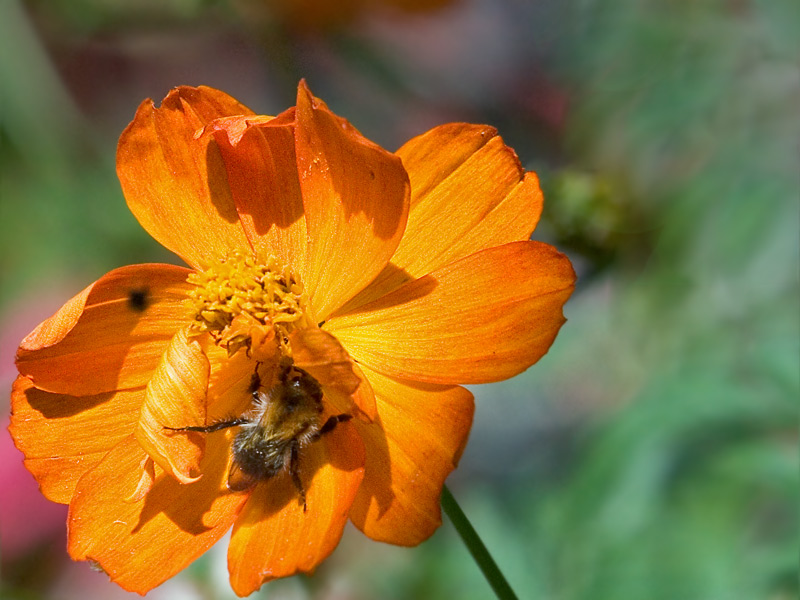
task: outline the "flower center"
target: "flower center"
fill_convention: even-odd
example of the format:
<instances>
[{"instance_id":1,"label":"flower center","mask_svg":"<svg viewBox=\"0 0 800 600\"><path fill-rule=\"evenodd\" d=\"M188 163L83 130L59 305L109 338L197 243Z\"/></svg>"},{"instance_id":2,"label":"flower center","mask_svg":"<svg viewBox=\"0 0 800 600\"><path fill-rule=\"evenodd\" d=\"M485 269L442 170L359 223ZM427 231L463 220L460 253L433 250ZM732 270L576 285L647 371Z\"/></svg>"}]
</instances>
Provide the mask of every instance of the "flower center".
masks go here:
<instances>
[{"instance_id":1,"label":"flower center","mask_svg":"<svg viewBox=\"0 0 800 600\"><path fill-rule=\"evenodd\" d=\"M288 334L297 327L308 326L307 305L307 296L302 285L289 267L285 266L273 255L255 257L237 250L231 255L213 263L202 271L190 273L186 281L196 286L189 294L188 305L193 316L192 329L197 333L207 332L232 355L243 346L250 347L253 324L272 328L279 345L285 347L282 354L291 354L288 345Z\"/></svg>"}]
</instances>

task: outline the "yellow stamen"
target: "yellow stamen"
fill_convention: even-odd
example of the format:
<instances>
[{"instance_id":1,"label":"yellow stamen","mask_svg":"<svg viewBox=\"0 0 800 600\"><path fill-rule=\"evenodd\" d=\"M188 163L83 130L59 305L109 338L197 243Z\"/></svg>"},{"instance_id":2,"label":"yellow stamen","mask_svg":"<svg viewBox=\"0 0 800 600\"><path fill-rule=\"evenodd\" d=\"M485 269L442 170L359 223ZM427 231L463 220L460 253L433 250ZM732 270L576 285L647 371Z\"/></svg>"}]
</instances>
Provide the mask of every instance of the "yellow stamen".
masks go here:
<instances>
[{"instance_id":1,"label":"yellow stamen","mask_svg":"<svg viewBox=\"0 0 800 600\"><path fill-rule=\"evenodd\" d=\"M250 335L238 328L231 328L232 323L238 315L247 315L260 324L273 329L283 355L291 355L288 345L288 334L296 328L308 326L307 305L307 296L302 285L292 271L272 255L255 257L237 250L231 255L212 264L202 271L190 273L186 281L196 286L190 293L187 303L193 317L192 330L196 333L209 332L219 345L225 345L230 356L242 347L250 347Z\"/></svg>"}]
</instances>

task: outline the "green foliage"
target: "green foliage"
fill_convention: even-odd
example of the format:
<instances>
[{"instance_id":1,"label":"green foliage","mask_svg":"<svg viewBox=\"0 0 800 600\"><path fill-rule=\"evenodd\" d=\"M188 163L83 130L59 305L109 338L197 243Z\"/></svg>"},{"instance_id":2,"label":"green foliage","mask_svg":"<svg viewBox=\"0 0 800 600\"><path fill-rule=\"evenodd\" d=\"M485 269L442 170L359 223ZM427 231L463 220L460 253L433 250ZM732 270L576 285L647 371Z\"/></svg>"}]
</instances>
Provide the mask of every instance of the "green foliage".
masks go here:
<instances>
[{"instance_id":1,"label":"green foliage","mask_svg":"<svg viewBox=\"0 0 800 600\"><path fill-rule=\"evenodd\" d=\"M566 309L569 320L547 359L517 380L476 391L487 414L516 396L537 395L540 419L564 402L596 415L587 422L570 415L570 406L560 408L571 432L568 451L524 471L522 476L488 489L463 483L463 507L521 597L567 600L710 599L735 600L796 598L800 499L797 415L800 396L800 344L797 213L798 186L796 144L800 131L795 105L800 78L791 61L797 50L787 36L787 20L800 30L799 14L785 3L665 3L623 1L573 4L559 65L574 86L575 111L567 134L574 163L546 177L546 224L550 231L592 260L588 272L595 275ZM432 540L439 578L429 576L426 591L437 597L486 598L489 589L471 574L452 574L449 585L440 579L453 556L443 535ZM490 445L467 448L465 463L491 453L496 464L520 463L523 459ZM408 586L392 598L411 597ZM544 425L530 435L548 433Z\"/></svg>"}]
</instances>

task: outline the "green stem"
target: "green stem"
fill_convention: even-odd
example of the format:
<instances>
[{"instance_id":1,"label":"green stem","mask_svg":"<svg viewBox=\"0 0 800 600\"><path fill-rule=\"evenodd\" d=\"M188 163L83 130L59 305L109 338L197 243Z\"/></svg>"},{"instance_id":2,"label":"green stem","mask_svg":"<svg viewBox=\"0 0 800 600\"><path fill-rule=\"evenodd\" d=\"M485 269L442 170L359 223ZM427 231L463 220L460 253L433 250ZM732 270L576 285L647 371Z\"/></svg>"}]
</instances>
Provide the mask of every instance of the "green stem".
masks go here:
<instances>
[{"instance_id":1,"label":"green stem","mask_svg":"<svg viewBox=\"0 0 800 600\"><path fill-rule=\"evenodd\" d=\"M445 512L450 519L459 535L486 578L499 600L517 600L517 597L478 535L446 486L442 489L441 504Z\"/></svg>"}]
</instances>

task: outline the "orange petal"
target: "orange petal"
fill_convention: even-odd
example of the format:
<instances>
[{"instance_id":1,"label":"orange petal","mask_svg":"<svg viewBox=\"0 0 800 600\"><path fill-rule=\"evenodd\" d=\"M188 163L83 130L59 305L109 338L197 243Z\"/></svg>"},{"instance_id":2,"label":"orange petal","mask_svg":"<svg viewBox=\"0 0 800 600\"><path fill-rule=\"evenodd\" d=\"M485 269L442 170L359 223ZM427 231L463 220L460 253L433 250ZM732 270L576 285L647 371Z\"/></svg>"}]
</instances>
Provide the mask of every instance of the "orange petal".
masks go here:
<instances>
[{"instance_id":1,"label":"orange petal","mask_svg":"<svg viewBox=\"0 0 800 600\"><path fill-rule=\"evenodd\" d=\"M303 203L297 169L294 140L294 109L276 118L240 116L213 121L207 129L215 136L227 170L229 187L247 237L256 251L272 254L299 273L304 271L307 234Z\"/></svg>"},{"instance_id":2,"label":"orange petal","mask_svg":"<svg viewBox=\"0 0 800 600\"><path fill-rule=\"evenodd\" d=\"M65 504L69 503L78 481L86 472L95 467L109 451L134 431L144 395L143 388L104 393L96 396L76 397L50 393L35 388L29 379L19 376L13 384L11 396L11 422L9 430L16 445L25 456L25 465L38 481L42 493L50 500Z\"/></svg>"},{"instance_id":3,"label":"orange petal","mask_svg":"<svg viewBox=\"0 0 800 600\"><path fill-rule=\"evenodd\" d=\"M412 192L409 220L404 237L392 261L394 265L407 271L412 278L417 278L454 261L483 249L514 241L528 240L541 215L543 200L536 175L523 170L517 156L490 127L455 123L438 127L409 141L397 151L409 175Z\"/></svg>"},{"instance_id":4,"label":"orange petal","mask_svg":"<svg viewBox=\"0 0 800 600\"><path fill-rule=\"evenodd\" d=\"M250 249L228 186L225 166L213 136L196 136L208 123L216 118L234 115L252 115L252 111L220 91L206 87L195 88L184 86L173 89L157 109L149 98L141 104L133 120L120 137L117 152L117 172L129 207L142 226L160 243L180 256L190 265L199 267L200 263L237 249Z\"/></svg>"},{"instance_id":5,"label":"orange petal","mask_svg":"<svg viewBox=\"0 0 800 600\"><path fill-rule=\"evenodd\" d=\"M352 522L368 536L376 540L401 545L415 545L427 539L441 523L440 498L442 487L447 476L455 468L467 441L474 410L472 394L463 387L401 382L386 377L364 368L377 396L379 417L373 424L354 422L365 444L366 461L364 478L350 513Z\"/></svg>"},{"instance_id":6,"label":"orange petal","mask_svg":"<svg viewBox=\"0 0 800 600\"><path fill-rule=\"evenodd\" d=\"M289 335L293 351L294 364L306 371L316 379L323 388L327 397L341 413L351 413L354 406L370 421L376 414L374 395L356 365L335 337L328 332L313 328L297 329ZM365 388L361 389L363 383Z\"/></svg>"},{"instance_id":7,"label":"orange petal","mask_svg":"<svg viewBox=\"0 0 800 600\"><path fill-rule=\"evenodd\" d=\"M257 367L259 372L264 378L262 384L266 385L272 380L276 365L260 363L252 358L247 356L247 352L238 352L232 357L228 358L226 350L212 344L207 344L205 350L211 364L211 369L207 399L207 421L211 423L243 414L249 408L253 398L252 393L253 377Z\"/></svg>"},{"instance_id":8,"label":"orange petal","mask_svg":"<svg viewBox=\"0 0 800 600\"><path fill-rule=\"evenodd\" d=\"M353 396L353 401L355 405L360 411L359 417L363 420L370 422L374 420L377 416L377 406L375 394L370 383L357 363L352 362L354 371L361 381L359 386Z\"/></svg>"},{"instance_id":9,"label":"orange petal","mask_svg":"<svg viewBox=\"0 0 800 600\"><path fill-rule=\"evenodd\" d=\"M307 496L307 512L304 512L296 489L288 476L280 476L259 484L234 525L228 556L231 584L237 595L244 596L250 594L268 580L301 572L310 572L331 553L338 543L347 520L347 515L363 476L364 454L363 445L351 422L344 422L305 450L300 456L300 473Z\"/></svg>"},{"instance_id":10,"label":"orange petal","mask_svg":"<svg viewBox=\"0 0 800 600\"><path fill-rule=\"evenodd\" d=\"M318 321L322 321L368 284L386 265L397 247L406 225L409 197L408 179L399 158L367 140L346 121L332 114L322 101L313 97L303 82L298 88L296 115L296 144L297 162L309 240L306 262L301 278L307 290Z\"/></svg>"},{"instance_id":11,"label":"orange petal","mask_svg":"<svg viewBox=\"0 0 800 600\"><path fill-rule=\"evenodd\" d=\"M109 272L71 300L51 318L45 321L23 340L18 350L16 362L20 373L31 379L39 389L78 396L94 395L121 389L140 387L146 384L174 333L189 322L189 315L182 303L191 286L185 282L189 270L175 266L151 264L125 267Z\"/></svg>"},{"instance_id":12,"label":"orange petal","mask_svg":"<svg viewBox=\"0 0 800 600\"><path fill-rule=\"evenodd\" d=\"M361 379L358 387L352 394L343 393L339 387L323 387L325 401L333 407L338 414L347 414L369 423L377 417L377 408L374 393L370 384L357 364L352 363L353 371Z\"/></svg>"},{"instance_id":13,"label":"orange petal","mask_svg":"<svg viewBox=\"0 0 800 600\"><path fill-rule=\"evenodd\" d=\"M143 594L180 571L217 541L230 527L247 498L247 494L231 494L225 490L229 452L229 435L222 432L216 434L218 443L209 443L202 466L203 478L196 483L185 485L162 473L142 500L131 502L129 496L140 480L142 459L147 456L131 435L117 446L93 469L81 478L70 506L68 526L68 551L74 560L95 560L114 581L127 590Z\"/></svg>"},{"instance_id":14,"label":"orange petal","mask_svg":"<svg viewBox=\"0 0 800 600\"><path fill-rule=\"evenodd\" d=\"M294 364L308 372L322 385L328 387L334 387L346 394L350 394L360 385L360 380L353 370L353 364L348 354L334 336L327 332L319 329L306 328L293 331L289 336Z\"/></svg>"},{"instance_id":15,"label":"orange petal","mask_svg":"<svg viewBox=\"0 0 800 600\"><path fill-rule=\"evenodd\" d=\"M564 321L562 307L573 291L575 275L568 258L546 244L528 241L512 243L482 251L444 267L348 314L330 319L324 327L337 337L356 361L392 377L443 384L482 383L505 379L523 371L546 353Z\"/></svg>"},{"instance_id":16,"label":"orange petal","mask_svg":"<svg viewBox=\"0 0 800 600\"><path fill-rule=\"evenodd\" d=\"M205 436L199 432L171 431L165 427L206 426L206 400L210 368L209 362L197 338L188 338L187 329L182 329L173 338L147 386L136 434L137 440L150 457L163 469L184 484L191 483L201 477L199 466L205 447Z\"/></svg>"},{"instance_id":17,"label":"orange petal","mask_svg":"<svg viewBox=\"0 0 800 600\"><path fill-rule=\"evenodd\" d=\"M146 455L145 458L141 461L140 465L142 472L136 487L126 499L129 502L137 502L143 499L150 490L155 482L156 477L162 473L164 469L157 468L153 459Z\"/></svg>"},{"instance_id":18,"label":"orange petal","mask_svg":"<svg viewBox=\"0 0 800 600\"><path fill-rule=\"evenodd\" d=\"M409 141L397 151L409 175L411 186L411 205L405 234L390 264L371 285L339 311L345 312L388 293L402 284L480 250L514 241L528 240L538 221L542 210L543 199L536 174L524 172L514 151L505 145L493 127L454 123L435 128Z\"/></svg>"}]
</instances>

